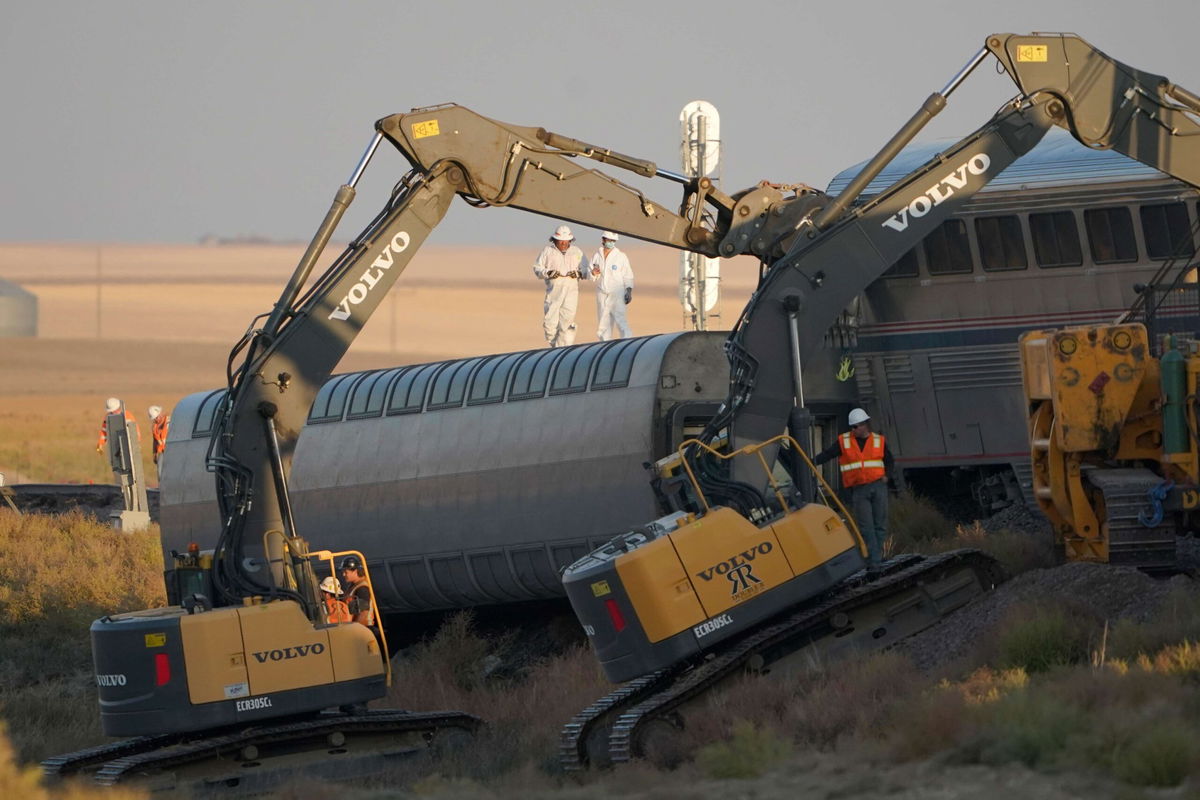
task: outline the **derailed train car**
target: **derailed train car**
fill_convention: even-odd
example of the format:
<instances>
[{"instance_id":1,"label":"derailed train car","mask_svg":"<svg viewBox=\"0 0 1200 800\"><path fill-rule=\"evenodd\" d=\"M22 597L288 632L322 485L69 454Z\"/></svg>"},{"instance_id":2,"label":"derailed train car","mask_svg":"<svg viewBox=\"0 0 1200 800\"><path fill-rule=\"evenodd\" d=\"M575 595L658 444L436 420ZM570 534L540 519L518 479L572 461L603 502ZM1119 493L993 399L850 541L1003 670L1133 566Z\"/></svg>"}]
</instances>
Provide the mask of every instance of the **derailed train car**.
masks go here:
<instances>
[{"instance_id":1,"label":"derailed train car","mask_svg":"<svg viewBox=\"0 0 1200 800\"><path fill-rule=\"evenodd\" d=\"M559 570L617 534L659 516L645 464L669 454L707 422L727 393L729 371L721 332L689 332L464 359L333 376L318 394L295 452L289 489L299 532L336 548L355 548L367 554L381 610L396 613L490 605L562 596ZM213 547L219 522L213 476L204 464L215 413L223 390L192 394L175 407L162 480L160 520L164 553L183 552L190 542Z\"/></svg>"}]
</instances>

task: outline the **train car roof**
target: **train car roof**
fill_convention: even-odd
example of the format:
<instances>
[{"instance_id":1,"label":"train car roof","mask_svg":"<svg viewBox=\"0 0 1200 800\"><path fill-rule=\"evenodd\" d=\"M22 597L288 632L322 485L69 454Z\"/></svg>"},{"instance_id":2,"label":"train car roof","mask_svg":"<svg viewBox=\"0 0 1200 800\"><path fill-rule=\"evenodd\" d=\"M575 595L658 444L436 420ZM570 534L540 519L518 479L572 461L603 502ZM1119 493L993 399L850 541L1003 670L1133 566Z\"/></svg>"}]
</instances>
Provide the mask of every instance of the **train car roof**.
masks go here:
<instances>
[{"instance_id":1,"label":"train car roof","mask_svg":"<svg viewBox=\"0 0 1200 800\"><path fill-rule=\"evenodd\" d=\"M983 188L978 194L1018 189L1045 189L1084 184L1160 180L1170 180L1170 176L1113 150L1092 150L1080 143L1064 130L1054 127L1034 149L1020 158ZM907 146L863 191L864 198L884 190L959 140L955 139L941 139ZM827 189L829 195L836 195L863 169L868 161L863 161L840 172L832 179Z\"/></svg>"}]
</instances>

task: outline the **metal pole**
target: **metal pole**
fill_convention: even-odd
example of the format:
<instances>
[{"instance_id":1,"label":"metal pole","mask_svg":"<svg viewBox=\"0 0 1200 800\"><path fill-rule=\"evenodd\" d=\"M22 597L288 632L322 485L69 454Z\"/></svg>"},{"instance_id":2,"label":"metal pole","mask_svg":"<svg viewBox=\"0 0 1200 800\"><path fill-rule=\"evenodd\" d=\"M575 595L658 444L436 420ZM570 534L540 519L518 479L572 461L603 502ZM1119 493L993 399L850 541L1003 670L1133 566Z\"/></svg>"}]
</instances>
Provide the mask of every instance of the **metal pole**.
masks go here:
<instances>
[{"instance_id":1,"label":"metal pole","mask_svg":"<svg viewBox=\"0 0 1200 800\"><path fill-rule=\"evenodd\" d=\"M97 246L96 253L96 336L97 340L101 339L101 320L102 298L102 275L101 248Z\"/></svg>"},{"instance_id":2,"label":"metal pole","mask_svg":"<svg viewBox=\"0 0 1200 800\"><path fill-rule=\"evenodd\" d=\"M695 260L696 269L698 310L697 308L697 329L701 331L707 330L706 305L707 259L698 254ZM699 143L697 163L697 179L704 176L706 171L707 118L701 112L698 116L698 127Z\"/></svg>"}]
</instances>

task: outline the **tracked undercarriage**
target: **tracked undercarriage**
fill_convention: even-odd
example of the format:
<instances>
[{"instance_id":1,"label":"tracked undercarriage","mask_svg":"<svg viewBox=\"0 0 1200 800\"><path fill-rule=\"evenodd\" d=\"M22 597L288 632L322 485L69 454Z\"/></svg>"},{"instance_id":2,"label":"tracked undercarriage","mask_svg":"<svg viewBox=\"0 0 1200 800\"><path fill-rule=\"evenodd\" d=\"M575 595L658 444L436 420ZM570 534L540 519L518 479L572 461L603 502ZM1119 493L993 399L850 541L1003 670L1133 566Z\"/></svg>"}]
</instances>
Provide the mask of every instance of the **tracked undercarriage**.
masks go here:
<instances>
[{"instance_id":1,"label":"tracked undercarriage","mask_svg":"<svg viewBox=\"0 0 1200 800\"><path fill-rule=\"evenodd\" d=\"M1004 580L999 563L977 550L959 550L931 557L906 556L893 560L881 574L856 576L833 594L776 619L729 642L700 659L653 672L621 686L576 715L561 731L560 762L565 770L574 771L590 766L601 767L641 757L668 764L674 760L673 740L682 722L681 711L729 678L751 673L778 675L794 669L817 668L851 654L884 649L928 627Z\"/></svg>"},{"instance_id":2,"label":"tracked undercarriage","mask_svg":"<svg viewBox=\"0 0 1200 800\"><path fill-rule=\"evenodd\" d=\"M460 746L483 725L477 717L459 712L434 712L412 713L396 710L372 710L360 714L326 713L307 718L277 721L259 726L208 732L202 735L171 734L133 738L49 758L40 764L48 779L90 773L99 785L133 782L154 790L184 790L194 793L266 790L283 782L314 777L331 778L355 777L377 773L401 759L429 752L437 754Z\"/></svg>"}]
</instances>

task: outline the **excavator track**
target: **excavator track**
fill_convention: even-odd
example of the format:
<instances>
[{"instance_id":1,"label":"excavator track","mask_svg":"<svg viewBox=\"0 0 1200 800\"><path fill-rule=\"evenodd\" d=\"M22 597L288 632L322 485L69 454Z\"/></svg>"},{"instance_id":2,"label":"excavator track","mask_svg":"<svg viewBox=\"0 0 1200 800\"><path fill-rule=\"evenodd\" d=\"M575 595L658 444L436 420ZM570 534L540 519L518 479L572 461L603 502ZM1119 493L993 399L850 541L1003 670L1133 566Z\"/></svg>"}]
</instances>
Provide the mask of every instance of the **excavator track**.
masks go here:
<instances>
[{"instance_id":1,"label":"excavator track","mask_svg":"<svg viewBox=\"0 0 1200 800\"><path fill-rule=\"evenodd\" d=\"M220 732L198 737L182 734L140 737L46 759L41 765L45 776L58 777L89 770L98 784L109 785L131 780L147 780L157 788L185 788L178 784L188 782L191 789L247 787L260 790L279 780L297 776L296 758L321 768L322 775L334 774L338 755L355 764L352 773L361 774L363 756L392 756L437 744L442 739L472 735L484 724L479 718L460 712L434 712L414 713L397 710L373 710L360 714L326 713L310 718ZM194 772L189 778L174 772Z\"/></svg>"},{"instance_id":2,"label":"excavator track","mask_svg":"<svg viewBox=\"0 0 1200 800\"><path fill-rule=\"evenodd\" d=\"M831 644L820 653L807 653L808 660L815 663L842 650L884 649L930 625L1003 580L1003 570L994 559L976 550L958 550L930 557L905 556L890 563L883 572L848 581L844 587L815 606L809 606L724 646L690 668L686 665L649 674L623 686L589 706L563 728L560 764L567 771L629 761L644 754L638 736L657 719L678 728L677 710L723 681L750 668L763 673L771 666L822 643ZM600 754L593 743L606 731L608 749ZM868 623L854 642L848 636L863 623Z\"/></svg>"},{"instance_id":3,"label":"excavator track","mask_svg":"<svg viewBox=\"0 0 1200 800\"><path fill-rule=\"evenodd\" d=\"M1108 543L1108 564L1118 566L1132 566L1149 572L1174 570L1177 563L1177 538L1174 526L1168 519L1164 523L1160 499L1156 500L1150 493L1164 484L1163 479L1147 469L1125 468L1121 469L1093 469L1087 471L1087 481L1103 495L1105 514L1102 522L1106 530ZM1143 520L1155 523L1148 526Z\"/></svg>"}]
</instances>

